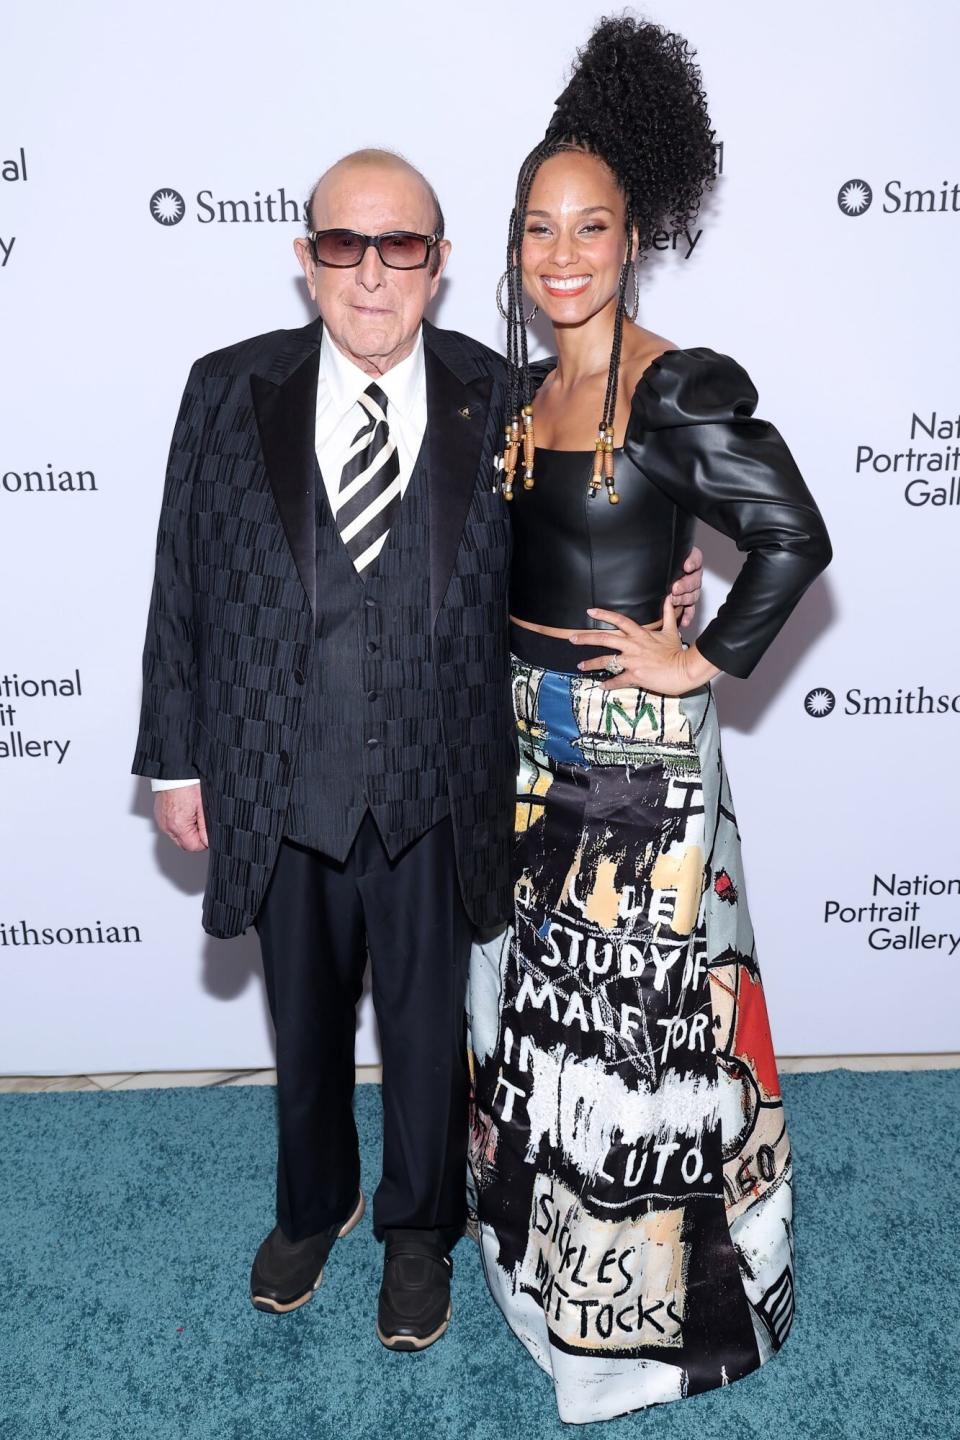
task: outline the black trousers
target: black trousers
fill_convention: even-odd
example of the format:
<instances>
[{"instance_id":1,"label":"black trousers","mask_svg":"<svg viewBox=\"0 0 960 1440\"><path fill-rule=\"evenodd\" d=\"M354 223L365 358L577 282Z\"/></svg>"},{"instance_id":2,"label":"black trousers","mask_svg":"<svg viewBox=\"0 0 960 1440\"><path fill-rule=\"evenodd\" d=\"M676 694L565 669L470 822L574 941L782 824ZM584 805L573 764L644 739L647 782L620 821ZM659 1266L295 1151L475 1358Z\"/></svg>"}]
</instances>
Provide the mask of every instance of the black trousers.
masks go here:
<instances>
[{"instance_id":1,"label":"black trousers","mask_svg":"<svg viewBox=\"0 0 960 1440\"><path fill-rule=\"evenodd\" d=\"M387 1228L438 1228L451 1247L464 1229L468 1083L466 1057L465 994L472 929L460 896L450 819L442 820L391 862L372 817L366 814L347 860L343 864L293 842L284 842L257 920L269 1002L276 1033L279 1121L277 1222L289 1240L301 1240L345 1219L353 1209L360 1182L358 1139L353 1117L356 1012L368 950L383 1063L384 1142L382 1179L374 1196L373 1223L379 1239Z\"/></svg>"}]
</instances>

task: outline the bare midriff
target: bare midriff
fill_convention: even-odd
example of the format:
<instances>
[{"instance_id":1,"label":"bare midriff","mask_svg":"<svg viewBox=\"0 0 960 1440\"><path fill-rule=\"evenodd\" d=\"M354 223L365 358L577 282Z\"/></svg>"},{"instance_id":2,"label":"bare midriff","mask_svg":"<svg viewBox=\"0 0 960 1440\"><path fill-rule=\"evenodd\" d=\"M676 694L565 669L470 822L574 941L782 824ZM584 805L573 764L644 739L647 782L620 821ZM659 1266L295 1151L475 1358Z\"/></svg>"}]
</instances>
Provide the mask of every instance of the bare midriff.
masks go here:
<instances>
[{"instance_id":1,"label":"bare midriff","mask_svg":"<svg viewBox=\"0 0 960 1440\"><path fill-rule=\"evenodd\" d=\"M510 622L522 628L554 638L569 639L575 635L596 635L596 644L603 645L604 629L592 627L587 619L583 628L579 630L546 626L525 621L511 615ZM662 622L658 620L647 624L643 628L651 630L661 630Z\"/></svg>"}]
</instances>

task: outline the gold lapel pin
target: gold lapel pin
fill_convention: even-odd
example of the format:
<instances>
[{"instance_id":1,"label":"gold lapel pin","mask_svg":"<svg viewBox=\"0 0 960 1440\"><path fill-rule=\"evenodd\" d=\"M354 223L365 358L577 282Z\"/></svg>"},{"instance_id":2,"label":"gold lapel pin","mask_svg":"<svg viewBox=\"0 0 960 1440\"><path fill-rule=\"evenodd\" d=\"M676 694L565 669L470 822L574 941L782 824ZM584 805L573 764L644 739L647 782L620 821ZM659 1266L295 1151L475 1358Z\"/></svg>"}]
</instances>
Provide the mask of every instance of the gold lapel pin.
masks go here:
<instances>
[{"instance_id":1,"label":"gold lapel pin","mask_svg":"<svg viewBox=\"0 0 960 1440\"><path fill-rule=\"evenodd\" d=\"M461 418L467 419L471 419L471 411L469 406L463 406L458 412Z\"/></svg>"}]
</instances>

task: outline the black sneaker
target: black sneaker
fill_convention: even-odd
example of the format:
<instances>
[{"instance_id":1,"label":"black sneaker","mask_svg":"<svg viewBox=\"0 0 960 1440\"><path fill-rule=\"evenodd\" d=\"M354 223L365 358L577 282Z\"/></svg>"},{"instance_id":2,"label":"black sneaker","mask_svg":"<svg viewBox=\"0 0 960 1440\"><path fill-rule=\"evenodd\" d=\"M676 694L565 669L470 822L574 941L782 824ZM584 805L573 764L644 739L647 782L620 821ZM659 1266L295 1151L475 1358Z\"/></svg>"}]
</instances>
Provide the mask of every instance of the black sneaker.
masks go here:
<instances>
[{"instance_id":1,"label":"black sneaker","mask_svg":"<svg viewBox=\"0 0 960 1440\"><path fill-rule=\"evenodd\" d=\"M439 1232L434 1230L394 1229L386 1231L384 1273L379 1296L377 1334L384 1346L397 1351L418 1351L427 1348L441 1338L447 1329L451 1315L450 1282L453 1266Z\"/></svg>"},{"instance_id":2,"label":"black sneaker","mask_svg":"<svg viewBox=\"0 0 960 1440\"><path fill-rule=\"evenodd\" d=\"M299 1242L290 1242L278 1225L274 1228L259 1247L252 1268L250 1285L252 1305L260 1311L273 1314L288 1313L307 1303L321 1284L324 1265L336 1240L346 1235L359 1223L365 1208L364 1196L360 1192L350 1217L346 1221Z\"/></svg>"}]
</instances>

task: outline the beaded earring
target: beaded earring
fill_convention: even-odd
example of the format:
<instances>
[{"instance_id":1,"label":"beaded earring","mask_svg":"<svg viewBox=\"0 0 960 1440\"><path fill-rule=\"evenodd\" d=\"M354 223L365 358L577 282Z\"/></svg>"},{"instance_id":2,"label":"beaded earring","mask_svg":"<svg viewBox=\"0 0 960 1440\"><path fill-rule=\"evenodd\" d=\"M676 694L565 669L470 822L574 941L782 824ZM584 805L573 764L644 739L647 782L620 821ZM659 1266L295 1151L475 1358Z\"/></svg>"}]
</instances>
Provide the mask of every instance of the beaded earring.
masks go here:
<instances>
[{"instance_id":1,"label":"beaded earring","mask_svg":"<svg viewBox=\"0 0 960 1440\"><path fill-rule=\"evenodd\" d=\"M510 317L508 311L504 308L502 296L504 283L509 281L509 272L505 271L501 277L497 287L496 296L497 307L501 317L509 323ZM539 306L535 303L533 309L528 316L523 316L523 325L529 325L534 320L539 312Z\"/></svg>"},{"instance_id":2,"label":"beaded earring","mask_svg":"<svg viewBox=\"0 0 960 1440\"><path fill-rule=\"evenodd\" d=\"M631 310L625 310L625 314L628 321L632 323L636 321L639 312L640 304L639 261L634 261L630 268L631 268L633 283L633 304Z\"/></svg>"}]
</instances>

